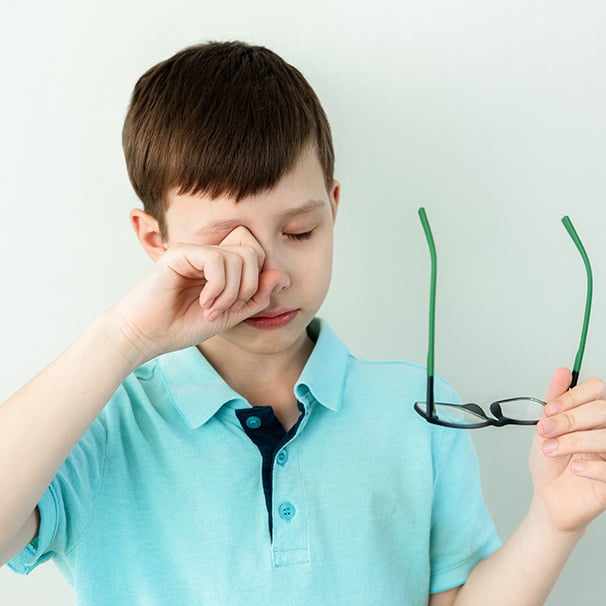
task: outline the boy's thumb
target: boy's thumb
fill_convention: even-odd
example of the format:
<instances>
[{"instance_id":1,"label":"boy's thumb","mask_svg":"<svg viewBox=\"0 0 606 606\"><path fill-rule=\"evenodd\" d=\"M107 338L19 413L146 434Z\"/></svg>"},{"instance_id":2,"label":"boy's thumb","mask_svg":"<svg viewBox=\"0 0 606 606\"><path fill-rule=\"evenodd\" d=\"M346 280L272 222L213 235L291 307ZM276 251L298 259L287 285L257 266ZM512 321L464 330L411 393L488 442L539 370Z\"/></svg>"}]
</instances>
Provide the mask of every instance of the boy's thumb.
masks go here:
<instances>
[{"instance_id":1,"label":"boy's thumb","mask_svg":"<svg viewBox=\"0 0 606 606\"><path fill-rule=\"evenodd\" d=\"M277 290L282 281L282 274L279 270L273 269L269 269L260 273L259 278L259 282L257 291L249 301L247 306L248 308L247 315L252 315L261 311L268 307L272 294Z\"/></svg>"},{"instance_id":2,"label":"boy's thumb","mask_svg":"<svg viewBox=\"0 0 606 606\"><path fill-rule=\"evenodd\" d=\"M554 374L545 395L544 400L548 403L554 400L567 391L571 384L572 376L569 369L563 367L557 369Z\"/></svg>"}]
</instances>

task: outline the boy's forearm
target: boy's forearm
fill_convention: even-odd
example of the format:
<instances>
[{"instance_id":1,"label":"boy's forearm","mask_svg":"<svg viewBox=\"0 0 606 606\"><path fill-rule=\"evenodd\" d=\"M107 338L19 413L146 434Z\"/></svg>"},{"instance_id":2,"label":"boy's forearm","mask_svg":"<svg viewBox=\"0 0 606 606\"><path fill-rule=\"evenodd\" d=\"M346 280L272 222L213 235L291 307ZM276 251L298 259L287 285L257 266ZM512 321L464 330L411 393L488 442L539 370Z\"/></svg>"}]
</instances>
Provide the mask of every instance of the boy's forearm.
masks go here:
<instances>
[{"instance_id":1,"label":"boy's forearm","mask_svg":"<svg viewBox=\"0 0 606 606\"><path fill-rule=\"evenodd\" d=\"M528 513L520 525L503 547L477 566L457 595L454 606L483 606L489 602L492 606L539 606L543 605L567 559L581 536L582 532L565 532L558 530L551 525L546 511L539 500L534 498Z\"/></svg>"},{"instance_id":2,"label":"boy's forearm","mask_svg":"<svg viewBox=\"0 0 606 606\"><path fill-rule=\"evenodd\" d=\"M96 320L64 353L2 405L0 410L0 549L9 544L26 522L44 491L69 453L91 424L125 377L143 361L114 326L111 312L107 312Z\"/></svg>"}]
</instances>

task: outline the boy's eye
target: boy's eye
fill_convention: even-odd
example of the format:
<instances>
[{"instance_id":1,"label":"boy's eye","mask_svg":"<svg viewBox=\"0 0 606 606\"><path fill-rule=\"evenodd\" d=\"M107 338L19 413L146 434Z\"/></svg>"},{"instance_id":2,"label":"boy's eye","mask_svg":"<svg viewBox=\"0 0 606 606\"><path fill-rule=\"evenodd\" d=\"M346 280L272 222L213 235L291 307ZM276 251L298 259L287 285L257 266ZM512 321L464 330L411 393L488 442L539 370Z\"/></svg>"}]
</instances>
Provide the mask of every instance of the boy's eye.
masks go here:
<instances>
[{"instance_id":1,"label":"boy's eye","mask_svg":"<svg viewBox=\"0 0 606 606\"><path fill-rule=\"evenodd\" d=\"M313 231L313 230L310 231L298 233L288 233L284 234L290 239L297 240L307 240L311 238Z\"/></svg>"}]
</instances>

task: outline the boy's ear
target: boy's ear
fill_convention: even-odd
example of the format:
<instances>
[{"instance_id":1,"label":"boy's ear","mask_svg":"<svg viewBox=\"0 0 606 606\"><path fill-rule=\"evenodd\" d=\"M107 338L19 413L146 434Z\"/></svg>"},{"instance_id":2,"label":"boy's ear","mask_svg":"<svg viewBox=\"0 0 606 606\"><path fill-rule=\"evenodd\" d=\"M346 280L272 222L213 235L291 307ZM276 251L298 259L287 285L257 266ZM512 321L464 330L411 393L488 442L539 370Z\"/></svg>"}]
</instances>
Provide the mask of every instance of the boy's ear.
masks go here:
<instances>
[{"instance_id":1,"label":"boy's ear","mask_svg":"<svg viewBox=\"0 0 606 606\"><path fill-rule=\"evenodd\" d=\"M336 218L340 196L340 182L334 179L332 188L330 192L329 192L332 211L333 219L334 221Z\"/></svg>"},{"instance_id":2,"label":"boy's ear","mask_svg":"<svg viewBox=\"0 0 606 606\"><path fill-rule=\"evenodd\" d=\"M146 252L153 260L157 259L166 251L167 247L163 239L157 220L150 215L139 209L133 209L130 214L130 221L137 237Z\"/></svg>"}]
</instances>

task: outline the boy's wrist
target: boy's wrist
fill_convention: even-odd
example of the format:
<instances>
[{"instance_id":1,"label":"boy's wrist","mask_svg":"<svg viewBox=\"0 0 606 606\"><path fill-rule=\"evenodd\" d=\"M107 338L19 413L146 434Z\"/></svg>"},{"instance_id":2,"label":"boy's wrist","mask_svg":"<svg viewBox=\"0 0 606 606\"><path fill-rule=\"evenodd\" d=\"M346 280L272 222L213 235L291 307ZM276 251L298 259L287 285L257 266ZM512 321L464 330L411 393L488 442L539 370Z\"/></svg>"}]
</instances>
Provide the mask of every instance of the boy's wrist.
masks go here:
<instances>
[{"instance_id":1,"label":"boy's wrist","mask_svg":"<svg viewBox=\"0 0 606 606\"><path fill-rule=\"evenodd\" d=\"M142 342L133 329L123 320L113 307L104 312L97 320L98 327L102 332L107 340L109 347L120 357L124 364L127 374L131 372L154 356Z\"/></svg>"},{"instance_id":2,"label":"boy's wrist","mask_svg":"<svg viewBox=\"0 0 606 606\"><path fill-rule=\"evenodd\" d=\"M529 525L548 539L556 543L566 544L570 544L572 548L584 534L587 530L587 526L581 526L574 528L560 528L554 520L542 498L536 493L534 493L526 519Z\"/></svg>"}]
</instances>

